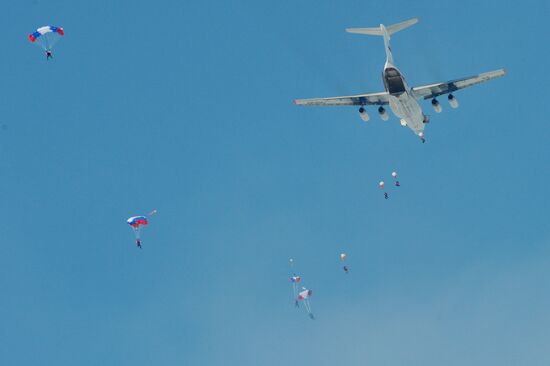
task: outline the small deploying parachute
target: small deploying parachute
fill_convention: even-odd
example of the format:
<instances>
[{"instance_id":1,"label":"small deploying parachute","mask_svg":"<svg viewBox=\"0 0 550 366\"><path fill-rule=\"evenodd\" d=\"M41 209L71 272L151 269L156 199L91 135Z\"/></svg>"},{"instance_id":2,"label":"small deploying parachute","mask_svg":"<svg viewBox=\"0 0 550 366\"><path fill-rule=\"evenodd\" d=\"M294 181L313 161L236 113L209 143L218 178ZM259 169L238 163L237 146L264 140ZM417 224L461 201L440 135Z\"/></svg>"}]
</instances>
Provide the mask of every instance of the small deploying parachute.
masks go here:
<instances>
[{"instance_id":1,"label":"small deploying parachute","mask_svg":"<svg viewBox=\"0 0 550 366\"><path fill-rule=\"evenodd\" d=\"M140 227L148 225L148 221L146 217L144 216L135 216L128 219L127 218L127 223L133 228L136 238L136 243L137 247L142 248L141 246Z\"/></svg>"},{"instance_id":2,"label":"small deploying parachute","mask_svg":"<svg viewBox=\"0 0 550 366\"><path fill-rule=\"evenodd\" d=\"M30 42L36 44L42 48L46 53L47 60L53 57L51 51L53 47L61 38L64 34L63 28L54 26L47 25L39 28L28 36Z\"/></svg>"},{"instance_id":3,"label":"small deploying parachute","mask_svg":"<svg viewBox=\"0 0 550 366\"><path fill-rule=\"evenodd\" d=\"M311 309L311 305L309 299L312 295L312 290L309 290L304 287L303 287L301 292L298 295L298 300L303 301L307 312L308 312L309 317L313 320L315 319Z\"/></svg>"}]
</instances>

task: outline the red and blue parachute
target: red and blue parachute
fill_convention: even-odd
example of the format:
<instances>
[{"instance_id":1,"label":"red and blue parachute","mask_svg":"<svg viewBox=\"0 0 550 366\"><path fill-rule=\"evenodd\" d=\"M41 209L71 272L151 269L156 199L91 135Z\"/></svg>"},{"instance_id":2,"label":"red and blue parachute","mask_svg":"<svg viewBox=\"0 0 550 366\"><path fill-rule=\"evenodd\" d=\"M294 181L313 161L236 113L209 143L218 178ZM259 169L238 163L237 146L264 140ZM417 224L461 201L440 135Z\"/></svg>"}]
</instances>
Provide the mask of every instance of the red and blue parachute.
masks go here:
<instances>
[{"instance_id":1,"label":"red and blue parachute","mask_svg":"<svg viewBox=\"0 0 550 366\"><path fill-rule=\"evenodd\" d=\"M51 51L52 48L59 40L65 34L63 28L60 27L47 25L39 28L35 31L29 35L30 42L38 45L46 51Z\"/></svg>"}]
</instances>

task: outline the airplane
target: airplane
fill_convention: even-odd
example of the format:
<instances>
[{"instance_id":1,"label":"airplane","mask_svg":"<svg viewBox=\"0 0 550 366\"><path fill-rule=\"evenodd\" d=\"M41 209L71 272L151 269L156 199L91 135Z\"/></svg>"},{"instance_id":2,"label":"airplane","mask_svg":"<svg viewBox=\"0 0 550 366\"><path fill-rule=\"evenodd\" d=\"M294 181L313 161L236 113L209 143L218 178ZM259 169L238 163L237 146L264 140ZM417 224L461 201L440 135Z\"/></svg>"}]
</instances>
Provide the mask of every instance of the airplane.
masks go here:
<instances>
[{"instance_id":1,"label":"airplane","mask_svg":"<svg viewBox=\"0 0 550 366\"><path fill-rule=\"evenodd\" d=\"M431 99L431 103L436 113L442 112L442 107L436 98L442 95L448 94L447 98L451 108L457 108L459 104L457 99L452 93L458 90L506 75L505 69L500 69L479 74L474 76L443 82L424 85L416 87L410 87L399 69L395 66L390 45L390 35L418 23L417 17L409 20L385 27L382 23L379 27L369 28L347 28L346 32L358 34L382 36L384 40L386 55L386 60L382 74L385 91L381 92L326 98L298 99L293 102L297 105L308 106L312 105L331 106L360 106L359 111L360 117L366 122L370 118L365 108L368 105L379 105L378 112L382 120L387 121L389 116L384 106L388 105L395 116L399 118L402 126L410 128L420 139L422 143L426 142L424 132L425 124L429 122L429 117L422 110L418 102L419 99Z\"/></svg>"}]
</instances>

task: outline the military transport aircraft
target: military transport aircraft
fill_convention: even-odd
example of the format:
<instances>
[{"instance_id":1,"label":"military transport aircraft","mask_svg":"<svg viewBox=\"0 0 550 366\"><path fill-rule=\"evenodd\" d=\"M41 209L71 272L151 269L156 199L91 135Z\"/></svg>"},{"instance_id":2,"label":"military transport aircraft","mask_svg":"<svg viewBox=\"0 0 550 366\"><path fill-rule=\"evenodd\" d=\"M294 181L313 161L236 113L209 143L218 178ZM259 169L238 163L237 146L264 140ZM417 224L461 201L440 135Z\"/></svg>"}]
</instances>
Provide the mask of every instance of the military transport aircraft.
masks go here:
<instances>
[{"instance_id":1,"label":"military transport aircraft","mask_svg":"<svg viewBox=\"0 0 550 366\"><path fill-rule=\"evenodd\" d=\"M388 104L393 113L399 118L402 126L408 126L425 143L424 125L429 122L429 117L424 114L417 99L430 99L435 112L441 112L442 108L436 97L447 94L448 102L452 108L458 108L458 101L452 93L458 90L505 75L505 69L500 69L473 76L440 83L429 84L411 88L407 83L401 71L395 66L389 41L391 35L418 22L417 17L406 21L388 26L382 24L378 27L370 28L352 28L346 29L347 32L361 34L383 36L387 56L382 75L385 91L381 92L328 98L298 99L293 102L297 105L319 105L330 106L353 105L360 106L359 111L360 117L365 121L369 121L369 116L364 106L369 105L379 105L378 112L382 120L387 121L389 116L384 106Z\"/></svg>"}]
</instances>

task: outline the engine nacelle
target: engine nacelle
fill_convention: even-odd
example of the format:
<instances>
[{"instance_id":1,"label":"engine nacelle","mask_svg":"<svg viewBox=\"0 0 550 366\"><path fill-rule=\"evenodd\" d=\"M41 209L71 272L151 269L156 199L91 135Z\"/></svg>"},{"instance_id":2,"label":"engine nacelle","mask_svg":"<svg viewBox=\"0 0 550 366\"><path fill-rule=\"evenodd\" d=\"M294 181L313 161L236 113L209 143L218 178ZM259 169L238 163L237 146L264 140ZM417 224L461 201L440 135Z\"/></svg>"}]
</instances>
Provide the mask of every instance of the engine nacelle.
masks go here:
<instances>
[{"instance_id":1,"label":"engine nacelle","mask_svg":"<svg viewBox=\"0 0 550 366\"><path fill-rule=\"evenodd\" d=\"M448 101L451 107L455 109L458 108L459 104L458 100L451 94L449 94L448 97Z\"/></svg>"},{"instance_id":2,"label":"engine nacelle","mask_svg":"<svg viewBox=\"0 0 550 366\"><path fill-rule=\"evenodd\" d=\"M359 113L362 120L366 122L369 121L370 118L368 114L365 109L366 108L360 107L359 109Z\"/></svg>"},{"instance_id":3,"label":"engine nacelle","mask_svg":"<svg viewBox=\"0 0 550 366\"><path fill-rule=\"evenodd\" d=\"M386 110L381 105L378 109L378 112L380 117L383 121L387 121L389 118L389 116Z\"/></svg>"},{"instance_id":4,"label":"engine nacelle","mask_svg":"<svg viewBox=\"0 0 550 366\"><path fill-rule=\"evenodd\" d=\"M438 101L437 99L433 98L431 102L433 108L436 113L441 113L442 111L442 107Z\"/></svg>"}]
</instances>

